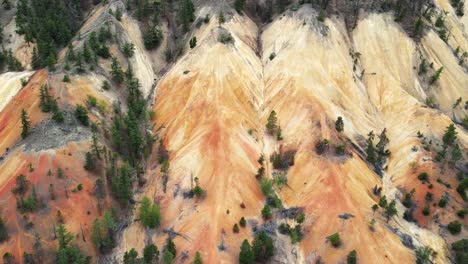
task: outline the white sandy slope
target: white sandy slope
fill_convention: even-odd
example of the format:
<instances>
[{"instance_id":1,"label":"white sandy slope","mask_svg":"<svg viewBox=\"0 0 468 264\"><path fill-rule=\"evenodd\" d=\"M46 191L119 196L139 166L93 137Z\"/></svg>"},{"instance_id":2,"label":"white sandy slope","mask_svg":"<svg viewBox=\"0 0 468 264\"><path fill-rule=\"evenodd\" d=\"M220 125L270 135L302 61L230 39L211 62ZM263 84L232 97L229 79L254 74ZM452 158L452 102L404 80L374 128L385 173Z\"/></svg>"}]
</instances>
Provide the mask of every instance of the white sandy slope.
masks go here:
<instances>
[{"instance_id":1,"label":"white sandy slope","mask_svg":"<svg viewBox=\"0 0 468 264\"><path fill-rule=\"evenodd\" d=\"M3 109L18 92L22 88L21 81L23 78L27 80L34 72L30 71L26 71L22 72L8 72L0 75L0 113Z\"/></svg>"}]
</instances>

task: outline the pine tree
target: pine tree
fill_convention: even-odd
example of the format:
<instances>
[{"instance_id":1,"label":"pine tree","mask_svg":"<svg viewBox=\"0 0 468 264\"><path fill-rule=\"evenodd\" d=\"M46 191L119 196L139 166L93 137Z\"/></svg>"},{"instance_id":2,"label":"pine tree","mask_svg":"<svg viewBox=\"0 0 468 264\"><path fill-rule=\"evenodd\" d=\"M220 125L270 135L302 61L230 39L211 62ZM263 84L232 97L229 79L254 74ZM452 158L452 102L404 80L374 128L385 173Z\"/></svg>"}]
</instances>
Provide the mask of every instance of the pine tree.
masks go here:
<instances>
[{"instance_id":1,"label":"pine tree","mask_svg":"<svg viewBox=\"0 0 468 264\"><path fill-rule=\"evenodd\" d=\"M339 116L336 121L335 123L335 127L338 132L343 132L344 130L344 125L343 120L341 116Z\"/></svg>"},{"instance_id":2,"label":"pine tree","mask_svg":"<svg viewBox=\"0 0 468 264\"><path fill-rule=\"evenodd\" d=\"M446 129L445 134L444 132L443 139L444 145L451 146L457 139L457 134L455 126L452 124L450 124Z\"/></svg>"},{"instance_id":3,"label":"pine tree","mask_svg":"<svg viewBox=\"0 0 468 264\"><path fill-rule=\"evenodd\" d=\"M140 219L145 227L154 228L159 226L161 219L160 209L158 205L156 204L152 204L149 198L148 197L144 197L141 202L139 215Z\"/></svg>"},{"instance_id":4,"label":"pine tree","mask_svg":"<svg viewBox=\"0 0 468 264\"><path fill-rule=\"evenodd\" d=\"M268 236L265 232L266 231L261 231L254 240L252 244L252 252L256 261L263 263L267 262L269 258L271 258L274 254L274 247L272 238Z\"/></svg>"},{"instance_id":5,"label":"pine tree","mask_svg":"<svg viewBox=\"0 0 468 264\"><path fill-rule=\"evenodd\" d=\"M26 113L25 109L22 109L21 114L22 131L21 134L22 138L24 139L28 136L31 125L29 119L27 112Z\"/></svg>"},{"instance_id":6,"label":"pine tree","mask_svg":"<svg viewBox=\"0 0 468 264\"><path fill-rule=\"evenodd\" d=\"M143 259L145 264L150 264L154 263L158 260L159 256L159 251L157 247L153 244L146 245L143 251Z\"/></svg>"},{"instance_id":7,"label":"pine tree","mask_svg":"<svg viewBox=\"0 0 468 264\"><path fill-rule=\"evenodd\" d=\"M194 258L193 264L203 264L202 258L200 253L201 252L197 251Z\"/></svg>"},{"instance_id":8,"label":"pine tree","mask_svg":"<svg viewBox=\"0 0 468 264\"><path fill-rule=\"evenodd\" d=\"M2 218L0 216L0 243L5 241L9 238L8 231Z\"/></svg>"},{"instance_id":9,"label":"pine tree","mask_svg":"<svg viewBox=\"0 0 468 264\"><path fill-rule=\"evenodd\" d=\"M273 109L270 114L268 118L268 122L267 122L266 126L268 133L272 135L277 127L277 115L275 111Z\"/></svg>"},{"instance_id":10,"label":"pine tree","mask_svg":"<svg viewBox=\"0 0 468 264\"><path fill-rule=\"evenodd\" d=\"M374 165L376 163L376 159L375 148L373 143L374 135L372 130L368 135L370 137L367 139L367 143L366 152L367 156L366 158L368 162Z\"/></svg>"},{"instance_id":11,"label":"pine tree","mask_svg":"<svg viewBox=\"0 0 468 264\"><path fill-rule=\"evenodd\" d=\"M124 78L124 73L122 69L121 68L119 63L115 57L112 57L111 70L111 74L114 81L119 84L123 82Z\"/></svg>"},{"instance_id":12,"label":"pine tree","mask_svg":"<svg viewBox=\"0 0 468 264\"><path fill-rule=\"evenodd\" d=\"M384 213L387 220L388 223L389 221L393 216L397 214L396 204L395 200L391 200L393 201L385 207L385 211Z\"/></svg>"},{"instance_id":13,"label":"pine tree","mask_svg":"<svg viewBox=\"0 0 468 264\"><path fill-rule=\"evenodd\" d=\"M239 255L239 263L242 264L254 264L255 262L254 256L250 245L247 239L245 239L242 244L241 247Z\"/></svg>"},{"instance_id":14,"label":"pine tree","mask_svg":"<svg viewBox=\"0 0 468 264\"><path fill-rule=\"evenodd\" d=\"M236 10L239 14L242 14L245 7L246 0L235 0L234 6Z\"/></svg>"}]
</instances>

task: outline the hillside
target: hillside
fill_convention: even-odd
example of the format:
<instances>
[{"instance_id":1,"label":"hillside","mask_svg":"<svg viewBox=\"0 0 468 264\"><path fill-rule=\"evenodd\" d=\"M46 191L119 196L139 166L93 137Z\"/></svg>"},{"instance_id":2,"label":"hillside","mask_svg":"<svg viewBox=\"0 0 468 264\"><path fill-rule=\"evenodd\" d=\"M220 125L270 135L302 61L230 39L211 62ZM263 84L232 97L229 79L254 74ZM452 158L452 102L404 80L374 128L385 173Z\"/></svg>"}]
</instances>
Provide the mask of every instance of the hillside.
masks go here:
<instances>
[{"instance_id":1,"label":"hillside","mask_svg":"<svg viewBox=\"0 0 468 264\"><path fill-rule=\"evenodd\" d=\"M0 10L3 33L0 58L0 253L6 263L191 263L271 263L345 263L432 263L467 263L468 125L468 58L467 6L461 1L440 0L398 1L226 1L64 1L53 11L50 0L30 1L22 0Z\"/></svg>"}]
</instances>

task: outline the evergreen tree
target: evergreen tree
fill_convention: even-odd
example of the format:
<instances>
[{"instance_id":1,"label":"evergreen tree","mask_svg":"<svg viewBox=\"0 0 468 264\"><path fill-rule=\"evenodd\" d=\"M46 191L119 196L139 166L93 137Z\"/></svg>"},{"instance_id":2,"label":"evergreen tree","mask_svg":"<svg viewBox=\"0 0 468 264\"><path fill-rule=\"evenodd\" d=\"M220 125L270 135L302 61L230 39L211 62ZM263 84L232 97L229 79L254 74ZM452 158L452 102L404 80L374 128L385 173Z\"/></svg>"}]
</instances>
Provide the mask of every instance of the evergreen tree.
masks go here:
<instances>
[{"instance_id":1,"label":"evergreen tree","mask_svg":"<svg viewBox=\"0 0 468 264\"><path fill-rule=\"evenodd\" d=\"M197 251L194 258L193 264L203 264L202 258L200 253L201 252Z\"/></svg>"},{"instance_id":2,"label":"evergreen tree","mask_svg":"<svg viewBox=\"0 0 468 264\"><path fill-rule=\"evenodd\" d=\"M242 264L253 264L255 263L255 259L253 254L252 249L246 238L242 243L239 255L239 263Z\"/></svg>"},{"instance_id":3,"label":"evergreen tree","mask_svg":"<svg viewBox=\"0 0 468 264\"><path fill-rule=\"evenodd\" d=\"M176 247L173 241L171 240L173 239L169 239L166 245L166 251L168 251L175 257L177 252L176 249Z\"/></svg>"},{"instance_id":4,"label":"evergreen tree","mask_svg":"<svg viewBox=\"0 0 468 264\"><path fill-rule=\"evenodd\" d=\"M192 1L193 0L182 0L181 15L183 27L184 31L188 31L191 24L195 19L195 13L194 15L195 9L194 5Z\"/></svg>"},{"instance_id":5,"label":"evergreen tree","mask_svg":"<svg viewBox=\"0 0 468 264\"><path fill-rule=\"evenodd\" d=\"M446 130L443 136L443 141L445 145L450 146L457 140L457 134L455 126L452 124L450 124L446 129Z\"/></svg>"},{"instance_id":6,"label":"evergreen tree","mask_svg":"<svg viewBox=\"0 0 468 264\"><path fill-rule=\"evenodd\" d=\"M8 231L2 218L0 216L0 243L1 243L5 241L9 238Z\"/></svg>"},{"instance_id":7,"label":"evergreen tree","mask_svg":"<svg viewBox=\"0 0 468 264\"><path fill-rule=\"evenodd\" d=\"M196 47L197 43L197 39L198 38L194 37L190 39L189 44L190 48L192 49Z\"/></svg>"},{"instance_id":8,"label":"evergreen tree","mask_svg":"<svg viewBox=\"0 0 468 264\"><path fill-rule=\"evenodd\" d=\"M268 122L267 122L266 126L268 133L272 135L276 129L277 127L277 115L275 111L273 109L270 114L268 118Z\"/></svg>"},{"instance_id":9,"label":"evergreen tree","mask_svg":"<svg viewBox=\"0 0 468 264\"><path fill-rule=\"evenodd\" d=\"M353 250L348 254L347 259L347 264L356 264L357 262L357 254L356 250Z\"/></svg>"},{"instance_id":10,"label":"evergreen tree","mask_svg":"<svg viewBox=\"0 0 468 264\"><path fill-rule=\"evenodd\" d=\"M149 198L148 197L144 197L141 202L139 215L140 219L145 227L154 228L159 226L161 219L160 209L158 205L156 204L152 204Z\"/></svg>"},{"instance_id":11,"label":"evergreen tree","mask_svg":"<svg viewBox=\"0 0 468 264\"><path fill-rule=\"evenodd\" d=\"M156 26L152 26L143 34L144 45L146 49L150 50L159 46L161 43L163 39L163 35L161 30L157 27Z\"/></svg>"},{"instance_id":12,"label":"evergreen tree","mask_svg":"<svg viewBox=\"0 0 468 264\"><path fill-rule=\"evenodd\" d=\"M234 6L236 10L239 14L242 14L245 7L246 0L235 0Z\"/></svg>"},{"instance_id":13,"label":"evergreen tree","mask_svg":"<svg viewBox=\"0 0 468 264\"><path fill-rule=\"evenodd\" d=\"M367 157L367 161L372 164L375 164L376 160L375 148L373 143L374 135L372 130L368 135L366 151Z\"/></svg>"},{"instance_id":14,"label":"evergreen tree","mask_svg":"<svg viewBox=\"0 0 468 264\"><path fill-rule=\"evenodd\" d=\"M344 125L343 120L341 116L339 116L336 121L335 123L335 127L338 132L343 132L344 130Z\"/></svg>"},{"instance_id":15,"label":"evergreen tree","mask_svg":"<svg viewBox=\"0 0 468 264\"><path fill-rule=\"evenodd\" d=\"M387 220L387 222L395 215L397 214L396 204L395 200L391 200L393 201L385 207L385 211L384 213Z\"/></svg>"},{"instance_id":16,"label":"evergreen tree","mask_svg":"<svg viewBox=\"0 0 468 264\"><path fill-rule=\"evenodd\" d=\"M124 78L124 73L122 69L121 68L119 63L115 57L112 57L111 70L111 74L114 81L119 84L123 82Z\"/></svg>"},{"instance_id":17,"label":"evergreen tree","mask_svg":"<svg viewBox=\"0 0 468 264\"><path fill-rule=\"evenodd\" d=\"M94 245L101 253L105 253L109 252L116 246L115 237L115 222L112 216L109 212L105 212L103 217L101 220L97 218L94 221L92 227L91 239Z\"/></svg>"},{"instance_id":18,"label":"evergreen tree","mask_svg":"<svg viewBox=\"0 0 468 264\"><path fill-rule=\"evenodd\" d=\"M145 264L149 264L156 263L159 257L159 251L157 247L153 244L146 245L143 251L143 259Z\"/></svg>"},{"instance_id":19,"label":"evergreen tree","mask_svg":"<svg viewBox=\"0 0 468 264\"><path fill-rule=\"evenodd\" d=\"M115 18L119 21L121 21L122 15L122 13L119 7L118 6L115 12Z\"/></svg>"},{"instance_id":20,"label":"evergreen tree","mask_svg":"<svg viewBox=\"0 0 468 264\"><path fill-rule=\"evenodd\" d=\"M165 250L163 255L162 258L162 263L165 264L172 264L174 261L175 256L169 251L167 250Z\"/></svg>"},{"instance_id":21,"label":"evergreen tree","mask_svg":"<svg viewBox=\"0 0 468 264\"><path fill-rule=\"evenodd\" d=\"M75 109L75 115L76 117L83 125L88 126L89 122L88 112L85 107L79 104L78 104Z\"/></svg>"},{"instance_id":22,"label":"evergreen tree","mask_svg":"<svg viewBox=\"0 0 468 264\"><path fill-rule=\"evenodd\" d=\"M25 109L22 109L21 114L22 131L21 134L22 138L24 139L28 136L31 125L27 112L26 113Z\"/></svg>"},{"instance_id":23,"label":"evergreen tree","mask_svg":"<svg viewBox=\"0 0 468 264\"><path fill-rule=\"evenodd\" d=\"M126 264L138 264L137 258L138 256L138 254L134 248L131 249L131 250L124 253L123 263Z\"/></svg>"},{"instance_id":24,"label":"evergreen tree","mask_svg":"<svg viewBox=\"0 0 468 264\"><path fill-rule=\"evenodd\" d=\"M128 163L124 163L119 169L118 175L114 176L111 181L111 186L113 194L116 199L121 205L125 207L129 204L133 197L133 193L132 189L133 183L133 179L132 175L134 171Z\"/></svg>"},{"instance_id":25,"label":"evergreen tree","mask_svg":"<svg viewBox=\"0 0 468 264\"><path fill-rule=\"evenodd\" d=\"M68 263L85 264L85 259L82 254L76 246L70 244L74 237L74 235L66 230L66 229L61 223L57 229L57 236L59 247L57 252L56 263L59 264L70 264Z\"/></svg>"},{"instance_id":26,"label":"evergreen tree","mask_svg":"<svg viewBox=\"0 0 468 264\"><path fill-rule=\"evenodd\" d=\"M267 235L264 231L260 231L254 240L252 244L252 252L256 261L263 263L267 262L274 254L274 247L272 238Z\"/></svg>"},{"instance_id":27,"label":"evergreen tree","mask_svg":"<svg viewBox=\"0 0 468 264\"><path fill-rule=\"evenodd\" d=\"M11 4L10 0L3 0L2 3L4 9L6 10L10 10L12 8L12 4Z\"/></svg>"}]
</instances>

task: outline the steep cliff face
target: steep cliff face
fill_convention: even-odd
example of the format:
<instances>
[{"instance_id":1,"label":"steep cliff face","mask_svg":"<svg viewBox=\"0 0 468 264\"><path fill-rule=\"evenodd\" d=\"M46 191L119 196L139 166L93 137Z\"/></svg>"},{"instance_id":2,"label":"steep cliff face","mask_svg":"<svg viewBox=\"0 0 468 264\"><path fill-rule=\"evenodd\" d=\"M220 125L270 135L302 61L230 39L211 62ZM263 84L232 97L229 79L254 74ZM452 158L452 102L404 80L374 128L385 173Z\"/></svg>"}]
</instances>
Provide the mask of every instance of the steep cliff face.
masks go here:
<instances>
[{"instance_id":1,"label":"steep cliff face","mask_svg":"<svg viewBox=\"0 0 468 264\"><path fill-rule=\"evenodd\" d=\"M366 1L355 6L337 0L324 8L309 4L291 5L264 24L250 11L242 16L226 4L197 2L194 22L183 39L196 39L196 46L185 45L183 54L170 64L164 61L164 48L169 47L174 25L162 21L161 27L166 37L158 50L145 50L139 22L126 13L123 1L111 1L92 10L80 30L80 38L73 38L73 47L81 48L90 33L105 23L115 32L115 41L110 46L111 53L127 70L131 66L154 117L147 120L146 131L155 142L136 171L134 206L122 208L115 250L103 255L94 248L90 238L92 221L106 208L117 205L108 194L103 202L93 197L96 179L104 178L110 182L108 156L97 174L87 171L82 167L94 129L81 126L71 113L76 104L88 104L91 95L105 108L90 108L90 119L97 124L101 146L107 150L115 149L113 122L128 96L120 84L107 91L101 88L103 81L112 79L110 59L99 59L95 69L82 74L70 74L71 82L63 82L66 49L60 52L58 69L54 72L7 72L0 76L0 193L3 219L10 231L11 240L0 245L0 250L19 256L33 250L34 234L39 234L52 260L56 242L49 228L58 209L66 216L68 230L81 236L77 240L80 249L102 263L121 262L125 252L134 248L140 253L148 243L155 243L162 252L169 237L178 246L175 262L182 263L199 251L205 263L238 263L241 242L245 239L251 241L262 230L274 239L275 255L268 262L289 263L343 263L351 251L356 250L360 263L414 263L418 249L429 247L438 253L433 256L435 264L453 262L451 243L466 237L466 218L459 218L456 212L467 207L457 188L467 173L468 132L462 123L467 116L468 76L464 52L468 51L466 15L459 17L449 1L439 0L434 2L433 17L424 20L425 30L420 36L414 36L416 18L407 14L395 22L395 11ZM51 202L27 221L34 222L34 232L23 229L26 222L15 208L15 196L11 192L18 174L25 174L44 197L50 184L65 190L81 183L84 189ZM39 86L47 84L71 120L60 126L39 110ZM143 227L137 207L144 196L160 205L162 217L160 227L153 229ZM444 134L454 123L462 158L454 161L453 146L443 144ZM28 110L33 128L31 137L21 141L20 109ZM387 218L388 208L371 208L383 198L395 202L396 214ZM280 230L286 223L292 227L299 223L299 242ZM429 8L428 1L402 2L407 11ZM368 136L372 130L375 137L375 153L382 162L370 160ZM130 59L124 56L119 45L127 42L135 43L135 53ZM67 178L55 180L47 176L47 171L63 167ZM446 226L455 220L462 223L461 233L452 236ZM435 20L443 15L443 26L449 33L444 41ZM274 110L278 124L273 133L266 128ZM232 228L243 216L248 223L236 233ZM266 220L261 212L266 203L271 206L272 216ZM125 12L119 22L109 11L117 8ZM342 243L336 248L329 237L337 232ZM344 131L339 131L334 123L340 116L344 122ZM425 185L417 178L424 171L430 176ZM193 191L199 185L205 193L198 198ZM274 184L267 195L264 184L269 180ZM436 204L443 198L449 202L445 208ZM412 204L402 203L410 192ZM302 211L305 217L303 223L296 220ZM22 78L30 80L23 88L20 82ZM258 1L257 6L268 5L269 1ZM422 214L426 206L431 214Z\"/></svg>"}]
</instances>

